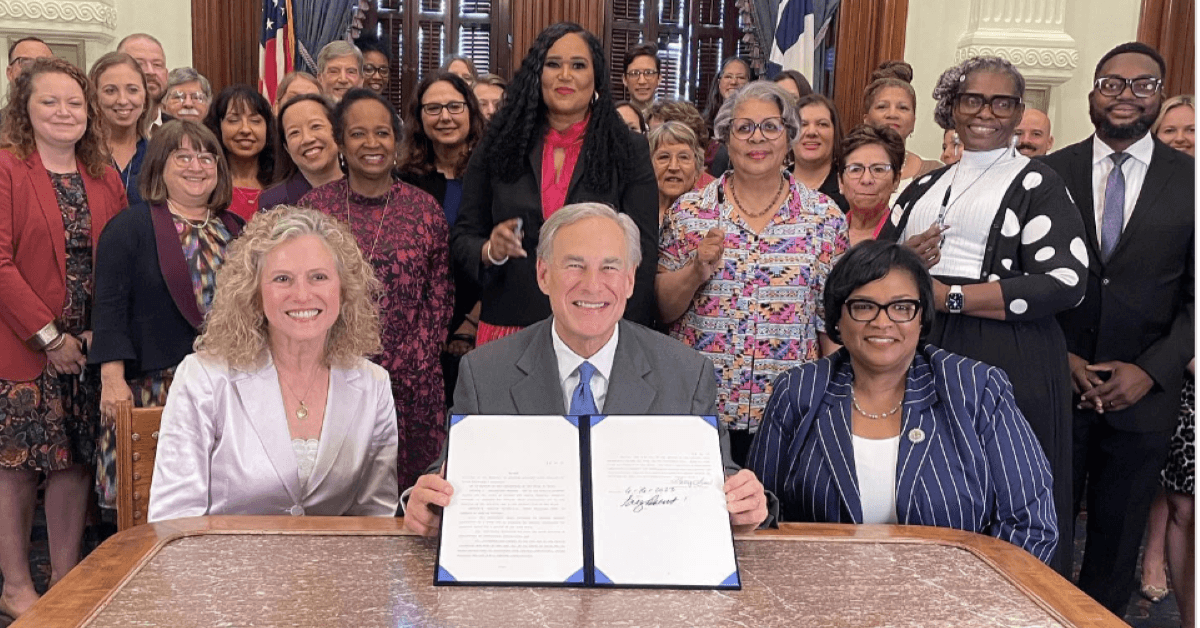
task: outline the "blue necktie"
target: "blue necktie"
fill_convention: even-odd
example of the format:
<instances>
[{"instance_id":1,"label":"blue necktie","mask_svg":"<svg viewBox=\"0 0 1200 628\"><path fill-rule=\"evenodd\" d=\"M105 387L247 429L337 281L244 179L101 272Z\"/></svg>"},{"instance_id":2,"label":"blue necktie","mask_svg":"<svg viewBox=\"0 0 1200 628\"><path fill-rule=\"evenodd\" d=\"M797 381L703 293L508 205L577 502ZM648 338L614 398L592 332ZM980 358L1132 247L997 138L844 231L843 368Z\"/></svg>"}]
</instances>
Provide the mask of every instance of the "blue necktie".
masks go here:
<instances>
[{"instance_id":1,"label":"blue necktie","mask_svg":"<svg viewBox=\"0 0 1200 628\"><path fill-rule=\"evenodd\" d=\"M1110 258L1118 243L1123 229L1125 200L1125 179L1122 168L1123 164L1131 155L1120 152L1116 152L1109 156L1114 161L1114 166L1106 181L1103 213L1101 228L1101 258L1105 263Z\"/></svg>"},{"instance_id":2,"label":"blue necktie","mask_svg":"<svg viewBox=\"0 0 1200 628\"><path fill-rule=\"evenodd\" d=\"M580 381L571 398L569 414L574 415L593 415L598 413L590 384L593 374L596 373L596 368L585 360L577 369L580 376Z\"/></svg>"}]
</instances>

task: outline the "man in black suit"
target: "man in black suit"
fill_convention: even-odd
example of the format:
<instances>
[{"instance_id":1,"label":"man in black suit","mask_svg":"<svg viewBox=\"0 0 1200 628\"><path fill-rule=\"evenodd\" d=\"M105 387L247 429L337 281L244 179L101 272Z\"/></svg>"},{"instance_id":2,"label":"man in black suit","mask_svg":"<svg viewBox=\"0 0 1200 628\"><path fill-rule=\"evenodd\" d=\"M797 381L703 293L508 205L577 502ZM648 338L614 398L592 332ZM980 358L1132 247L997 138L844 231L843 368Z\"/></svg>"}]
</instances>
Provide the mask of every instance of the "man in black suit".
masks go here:
<instances>
[{"instance_id":1,"label":"man in black suit","mask_svg":"<svg viewBox=\"0 0 1200 628\"><path fill-rule=\"evenodd\" d=\"M1067 338L1077 406L1074 422L1074 498L1077 512L1086 486L1088 510L1085 553L1078 586L1118 616L1122 616L1134 587L1136 560L1149 508L1178 416L1185 366L1194 351L1194 159L1154 139L1148 131L1160 110L1165 63L1157 51L1141 43L1120 45L1100 58L1088 104L1096 135L1053 154L1044 160L1062 176L1084 219L1087 242L1071 243L1072 252L1090 263L1086 295L1080 306L1058 316Z\"/></svg>"}]
</instances>

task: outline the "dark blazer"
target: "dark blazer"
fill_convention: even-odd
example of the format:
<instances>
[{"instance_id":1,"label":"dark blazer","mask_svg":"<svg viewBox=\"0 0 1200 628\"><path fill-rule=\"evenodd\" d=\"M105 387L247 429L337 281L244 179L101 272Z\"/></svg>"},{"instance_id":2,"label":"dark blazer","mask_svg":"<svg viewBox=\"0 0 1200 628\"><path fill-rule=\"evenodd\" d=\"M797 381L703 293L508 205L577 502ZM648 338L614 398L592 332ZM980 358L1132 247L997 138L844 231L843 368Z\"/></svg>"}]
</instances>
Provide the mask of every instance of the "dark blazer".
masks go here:
<instances>
[{"instance_id":1,"label":"dark blazer","mask_svg":"<svg viewBox=\"0 0 1200 628\"><path fill-rule=\"evenodd\" d=\"M98 364L120 360L125 362L125 378L134 378L146 372L175 366L192 351L192 344L200 330L204 318L196 301L192 280L172 217L165 205L149 206L143 203L121 212L106 227L100 238L96 267L96 295L93 313L94 339L88 358L90 364ZM233 237L239 235L244 224L241 218L223 210L218 216Z\"/></svg>"},{"instance_id":2,"label":"dark blazer","mask_svg":"<svg viewBox=\"0 0 1200 628\"><path fill-rule=\"evenodd\" d=\"M1152 377L1156 385L1136 404L1124 410L1104 412L1103 419L1118 429L1135 432L1169 430L1176 424L1185 366L1194 353L1194 277L1195 159L1156 140L1147 174L1135 206L1115 251L1106 264L1100 260L1092 187L1093 136L1043 158L1063 178L1081 213L1085 227L1089 268L1086 297L1077 308L1058 314L1070 351L1091 363L1115 360L1136 364Z\"/></svg>"},{"instance_id":3,"label":"dark blazer","mask_svg":"<svg viewBox=\"0 0 1200 628\"><path fill-rule=\"evenodd\" d=\"M1053 555L1058 536L1050 466L1029 425L1016 405L1009 380L1001 369L927 345L917 352L907 374L896 474L896 516L899 524L949 527L989 535L1015 544L1045 562ZM845 348L831 356L790 369L777 379L760 428L750 450L747 467L757 474L766 490L780 497L784 521L862 523L861 493L855 469L851 425L852 368Z\"/></svg>"},{"instance_id":4,"label":"dark blazer","mask_svg":"<svg viewBox=\"0 0 1200 628\"><path fill-rule=\"evenodd\" d=\"M451 254L453 262L480 282L483 305L481 320L495 325L526 326L549 317L551 313L548 299L539 289L536 279L536 249L542 224L541 181L543 143L540 137L531 148L524 173L513 182L502 181L486 160L491 134L474 151L464 177L463 196L458 218L451 232ZM634 294L626 305L625 318L647 325L655 321L657 310L653 289L657 268L658 228L657 187L646 138L630 131L635 153L635 177L623 181L617 172L612 173L612 185L600 192L588 190L581 183L582 175L591 167L583 154L576 163L566 197L566 204L590 201L605 203L630 216L639 228L642 258L636 273ZM503 265L483 268L481 249L496 224L515 217L523 217L523 246L529 257L511 259Z\"/></svg>"},{"instance_id":5,"label":"dark blazer","mask_svg":"<svg viewBox=\"0 0 1200 628\"><path fill-rule=\"evenodd\" d=\"M264 211L270 209L280 204L296 205L304 194L311 190L312 186L301 171L297 171L289 178L279 182L263 191L258 197L258 211Z\"/></svg>"},{"instance_id":6,"label":"dark blazer","mask_svg":"<svg viewBox=\"0 0 1200 628\"><path fill-rule=\"evenodd\" d=\"M62 314L66 300L66 252L62 215L49 174L36 151L23 160L6 149L0 152L0 380L31 381L42 372L46 364L45 352L30 350L24 343L47 324L55 320ZM126 206L126 195L117 171L108 166L102 178L96 179L87 175L84 165L79 163L91 216L91 234L94 252L105 224Z\"/></svg>"}]
</instances>

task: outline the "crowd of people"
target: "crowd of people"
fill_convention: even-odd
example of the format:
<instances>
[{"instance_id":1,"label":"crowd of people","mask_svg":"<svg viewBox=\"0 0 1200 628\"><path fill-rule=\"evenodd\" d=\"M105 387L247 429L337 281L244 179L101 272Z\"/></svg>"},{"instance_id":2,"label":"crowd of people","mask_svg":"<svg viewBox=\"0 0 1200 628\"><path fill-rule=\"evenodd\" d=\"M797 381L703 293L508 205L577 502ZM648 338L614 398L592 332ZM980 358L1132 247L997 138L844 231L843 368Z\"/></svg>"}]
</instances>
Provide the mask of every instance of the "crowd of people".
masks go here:
<instances>
[{"instance_id":1,"label":"crowd of people","mask_svg":"<svg viewBox=\"0 0 1200 628\"><path fill-rule=\"evenodd\" d=\"M999 57L968 58L943 71L932 94L932 119L945 131L941 160L926 159L906 145L919 117L911 65L884 61L863 88L863 120L848 120L795 69L760 78L757 62L737 57L723 61L702 110L664 93L661 55L652 43L622 51L622 86L610 84L602 41L576 24L559 23L540 33L511 79L477 71L470 58L454 56L423 76L401 112L388 100L393 64L389 47L371 36L327 44L316 57L317 72L283 76L273 103L247 84L218 90L194 68L169 69L161 46L150 34L131 35L84 73L31 37L9 49L10 92L0 127L0 557L0 613L19 617L38 599L26 554L39 477L44 474L53 586L78 560L90 501L114 509L117 491L114 421L118 403L164 408L148 518L235 514L403 516L411 530L434 535L454 489L441 477L446 413L562 414L585 396L597 412L713 414L720 420L730 524L741 533L783 522L892 523L951 527L1005 539L1070 577L1074 521L1086 505L1088 538L1078 586L1120 616L1135 588L1139 544L1150 521L1140 591L1155 602L1174 589L1186 624L1193 618L1194 100L1164 95L1162 56L1144 44L1123 44L1098 59L1088 109L1096 134L1056 151L1048 115L1027 105L1020 70Z\"/></svg>"}]
</instances>

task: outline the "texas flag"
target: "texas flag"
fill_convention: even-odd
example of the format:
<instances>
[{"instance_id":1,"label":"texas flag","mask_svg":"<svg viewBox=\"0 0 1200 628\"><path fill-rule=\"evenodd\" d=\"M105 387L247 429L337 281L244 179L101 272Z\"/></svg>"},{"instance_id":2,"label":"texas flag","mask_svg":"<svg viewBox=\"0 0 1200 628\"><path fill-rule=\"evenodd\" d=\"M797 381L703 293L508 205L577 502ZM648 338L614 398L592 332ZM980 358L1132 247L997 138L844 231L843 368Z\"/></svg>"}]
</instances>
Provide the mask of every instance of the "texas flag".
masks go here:
<instances>
[{"instance_id":1,"label":"texas flag","mask_svg":"<svg viewBox=\"0 0 1200 628\"><path fill-rule=\"evenodd\" d=\"M771 48L770 61L780 64L784 69L796 70L809 77L814 75L815 28L814 21L814 0L780 0L773 42Z\"/></svg>"},{"instance_id":2,"label":"texas flag","mask_svg":"<svg viewBox=\"0 0 1200 628\"><path fill-rule=\"evenodd\" d=\"M294 69L293 51L294 47L294 34L289 21L291 13L291 0L263 0L263 26L259 59L260 71L259 90L270 102L274 102L278 84L283 77Z\"/></svg>"}]
</instances>

